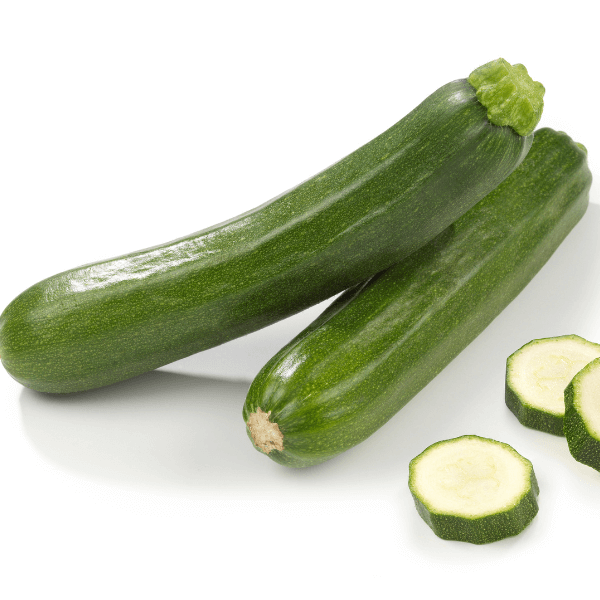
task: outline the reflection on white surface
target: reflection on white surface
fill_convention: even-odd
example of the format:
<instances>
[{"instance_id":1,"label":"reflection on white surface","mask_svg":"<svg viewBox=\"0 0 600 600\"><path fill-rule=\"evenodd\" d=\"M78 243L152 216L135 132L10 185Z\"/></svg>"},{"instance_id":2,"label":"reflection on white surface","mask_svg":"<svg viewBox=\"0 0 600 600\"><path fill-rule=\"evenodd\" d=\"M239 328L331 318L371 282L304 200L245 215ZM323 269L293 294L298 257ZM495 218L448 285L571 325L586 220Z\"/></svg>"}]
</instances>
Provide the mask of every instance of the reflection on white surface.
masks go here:
<instances>
[{"instance_id":1,"label":"reflection on white surface","mask_svg":"<svg viewBox=\"0 0 600 600\"><path fill-rule=\"evenodd\" d=\"M25 431L41 453L54 462L85 476L127 485L143 485L189 487L206 484L206 478L217 480L210 482L227 486L243 476L248 441L245 436L241 410L250 382L220 379L172 373L158 370L125 382L90 392L65 396L43 394L24 389L21 396L21 407Z\"/></svg>"}]
</instances>

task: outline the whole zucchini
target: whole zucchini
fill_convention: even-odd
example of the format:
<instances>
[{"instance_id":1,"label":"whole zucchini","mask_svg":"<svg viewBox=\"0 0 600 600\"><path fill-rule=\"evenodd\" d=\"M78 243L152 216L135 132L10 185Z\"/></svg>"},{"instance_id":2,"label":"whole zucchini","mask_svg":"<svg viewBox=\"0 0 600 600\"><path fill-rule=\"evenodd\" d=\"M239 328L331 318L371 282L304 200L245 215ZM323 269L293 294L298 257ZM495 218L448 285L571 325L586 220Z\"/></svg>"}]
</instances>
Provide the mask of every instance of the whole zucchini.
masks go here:
<instances>
[{"instance_id":1,"label":"whole zucchini","mask_svg":"<svg viewBox=\"0 0 600 600\"><path fill-rule=\"evenodd\" d=\"M321 301L382 270L427 243L505 179L523 159L531 145L531 133L541 113L543 87L530 79L520 64L513 67L501 59L476 70L469 79L446 84L394 126L331 167L266 204L229 221L160 246L69 270L35 284L11 302L0 318L0 356L7 371L25 386L45 392L72 392L98 387L132 377L263 327Z\"/></svg>"},{"instance_id":2,"label":"whole zucchini","mask_svg":"<svg viewBox=\"0 0 600 600\"><path fill-rule=\"evenodd\" d=\"M520 167L496 189L437 238L405 260L341 295L323 314L269 361L252 382L242 414L255 447L280 463L298 468L323 462L363 441L393 416L485 328L524 288L586 211L591 178L584 149L565 134L548 129L537 130L530 153Z\"/></svg>"}]
</instances>

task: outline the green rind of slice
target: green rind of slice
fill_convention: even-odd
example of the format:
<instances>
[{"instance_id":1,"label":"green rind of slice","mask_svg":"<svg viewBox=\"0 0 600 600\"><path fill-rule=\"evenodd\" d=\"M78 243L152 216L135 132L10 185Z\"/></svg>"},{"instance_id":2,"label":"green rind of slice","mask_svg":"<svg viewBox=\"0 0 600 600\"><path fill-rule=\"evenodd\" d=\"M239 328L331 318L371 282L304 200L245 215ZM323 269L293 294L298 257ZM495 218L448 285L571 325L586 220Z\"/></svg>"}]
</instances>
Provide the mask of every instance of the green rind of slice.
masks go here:
<instances>
[{"instance_id":1,"label":"green rind of slice","mask_svg":"<svg viewBox=\"0 0 600 600\"><path fill-rule=\"evenodd\" d=\"M600 359L596 359L583 368L573 379L566 388L564 393L565 405L564 432L571 455L579 462L600 471L600 436L593 430L581 407L582 384L586 377L594 375L600 376ZM600 394L598 394L598 405L600 413Z\"/></svg>"},{"instance_id":2,"label":"green rind of slice","mask_svg":"<svg viewBox=\"0 0 600 600\"><path fill-rule=\"evenodd\" d=\"M573 334L532 340L508 357L506 365L505 392L505 403L522 425L540 431L564 437L564 407L560 405L560 411L556 407L542 406L540 401L530 397L519 388L517 377L524 374L518 372L524 367L518 365L525 353L542 348L549 348L548 356L552 356L556 360L561 359L561 351L565 362L573 358L573 365L564 365L562 381L565 387L573 376L588 362L600 356L600 346ZM561 350L561 345L565 343L585 354L586 358L582 362L581 355L576 358L566 350ZM559 397L563 397L564 390L561 390ZM543 369L544 365L540 363L539 367Z\"/></svg>"},{"instance_id":3,"label":"green rind of slice","mask_svg":"<svg viewBox=\"0 0 600 600\"><path fill-rule=\"evenodd\" d=\"M438 537L446 540L467 542L479 545L495 542L521 533L531 522L538 512L539 508L537 500L539 493L539 486L531 462L519 454L511 446L495 440L469 435L436 443L429 447L422 453L411 461L409 469L409 487L418 513ZM451 514L434 509L424 498L415 484L416 471L419 467L419 461L424 455L437 447L459 441L464 439L473 439L500 446L506 451L518 457L520 461L529 471L528 483L515 496L514 501L502 509L492 513L475 517L464 514Z\"/></svg>"},{"instance_id":4,"label":"green rind of slice","mask_svg":"<svg viewBox=\"0 0 600 600\"><path fill-rule=\"evenodd\" d=\"M559 436L564 436L563 429L563 416L543 411L528 404L525 399L514 391L507 382L505 388L505 400L506 404L511 411L517 418L521 424L529 428L552 434Z\"/></svg>"},{"instance_id":5,"label":"green rind of slice","mask_svg":"<svg viewBox=\"0 0 600 600\"><path fill-rule=\"evenodd\" d=\"M418 513L438 537L451 541L461 541L480 545L490 543L518 535L529 525L538 512L539 508L537 500L537 482L532 472L531 486L529 490L511 510L501 513L475 519L432 513L426 507L419 499L413 496Z\"/></svg>"}]
</instances>

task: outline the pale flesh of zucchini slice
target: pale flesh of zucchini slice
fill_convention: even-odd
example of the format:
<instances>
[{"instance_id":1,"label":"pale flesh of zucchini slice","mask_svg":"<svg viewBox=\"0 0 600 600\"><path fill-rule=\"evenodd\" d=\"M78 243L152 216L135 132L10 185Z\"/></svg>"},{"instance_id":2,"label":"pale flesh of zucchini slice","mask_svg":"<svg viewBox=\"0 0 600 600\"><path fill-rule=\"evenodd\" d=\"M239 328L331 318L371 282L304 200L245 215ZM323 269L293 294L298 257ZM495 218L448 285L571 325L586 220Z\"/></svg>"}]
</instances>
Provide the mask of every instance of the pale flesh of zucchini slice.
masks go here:
<instances>
[{"instance_id":1,"label":"pale flesh of zucchini slice","mask_svg":"<svg viewBox=\"0 0 600 600\"><path fill-rule=\"evenodd\" d=\"M417 511L437 536L445 539L481 544L493 542L518 534L528 525L538 512L537 498L539 490L531 462L524 458L509 445L493 440L471 435L438 442L430 446L422 453L411 461L409 468L409 487L414 499Z\"/></svg>"},{"instance_id":2,"label":"pale flesh of zucchini slice","mask_svg":"<svg viewBox=\"0 0 600 600\"><path fill-rule=\"evenodd\" d=\"M591 361L600 356L600 345L588 341L576 335L561 336L534 340L525 345L507 358L505 396L506 404L522 424L528 427L557 435L563 435L564 403L564 390L575 374Z\"/></svg>"},{"instance_id":3,"label":"pale flesh of zucchini slice","mask_svg":"<svg viewBox=\"0 0 600 600\"><path fill-rule=\"evenodd\" d=\"M600 471L600 358L592 361L576 374L565 390L564 396L565 406L564 431L572 456L578 461Z\"/></svg>"}]
</instances>

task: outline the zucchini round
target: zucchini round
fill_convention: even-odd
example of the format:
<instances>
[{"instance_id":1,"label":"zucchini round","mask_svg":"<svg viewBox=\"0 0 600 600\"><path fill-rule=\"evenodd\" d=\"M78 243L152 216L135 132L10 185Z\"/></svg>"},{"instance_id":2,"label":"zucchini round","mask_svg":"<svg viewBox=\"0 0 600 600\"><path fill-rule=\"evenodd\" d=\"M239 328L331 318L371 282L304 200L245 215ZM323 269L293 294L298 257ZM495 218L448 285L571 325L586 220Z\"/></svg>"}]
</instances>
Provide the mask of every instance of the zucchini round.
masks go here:
<instances>
[{"instance_id":1,"label":"zucchini round","mask_svg":"<svg viewBox=\"0 0 600 600\"><path fill-rule=\"evenodd\" d=\"M248 433L256 448L277 462L298 468L323 462L363 441L392 417L482 331L513 300L539 270L586 211L591 178L585 151L565 134L542 128L537 132L529 156L509 178L435 240L400 263L339 296L328 309L266 364L250 386L243 413ZM254 430L273 431L275 423L281 435L277 447L257 440Z\"/></svg>"},{"instance_id":2,"label":"zucchini round","mask_svg":"<svg viewBox=\"0 0 600 600\"><path fill-rule=\"evenodd\" d=\"M600 471L600 357L592 361L576 374L566 388L564 395L565 404L564 433L566 437L571 455L578 461Z\"/></svg>"},{"instance_id":3,"label":"zucchini round","mask_svg":"<svg viewBox=\"0 0 600 600\"><path fill-rule=\"evenodd\" d=\"M537 514L539 489L532 464L507 444L473 435L469 435L434 443L409 463L409 487L419 514L437 536L443 539L482 544L494 542L521 533Z\"/></svg>"},{"instance_id":4,"label":"zucchini round","mask_svg":"<svg viewBox=\"0 0 600 600\"><path fill-rule=\"evenodd\" d=\"M564 393L566 387L574 376L586 365L594 359L600 357L600 345L588 341L576 335L561 336L534 340L526 344L507 359L506 372L505 401L508 407L522 424L528 427L557 435L563 435L563 422L565 410Z\"/></svg>"},{"instance_id":5,"label":"zucchini round","mask_svg":"<svg viewBox=\"0 0 600 600\"><path fill-rule=\"evenodd\" d=\"M506 99L491 95L485 107L477 98L477 90L465 79L444 85L390 129L329 168L264 205L224 223L159 246L72 269L39 282L14 299L0 316L0 356L7 371L21 384L39 391L64 393L85 390L127 379L261 328L330 297L398 261L432 239L507 177L525 157L533 136L517 134L509 122L503 128L492 124L486 115L491 106ZM503 63L485 67L518 96L527 99L533 92L516 81ZM482 85L493 86L487 74ZM532 94L541 99L541 85Z\"/></svg>"}]
</instances>

